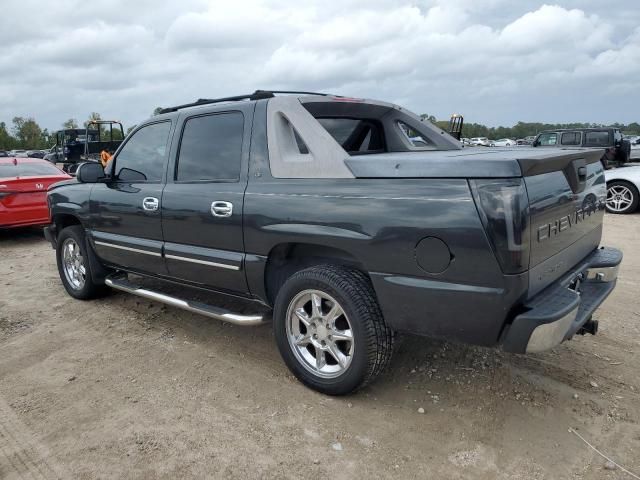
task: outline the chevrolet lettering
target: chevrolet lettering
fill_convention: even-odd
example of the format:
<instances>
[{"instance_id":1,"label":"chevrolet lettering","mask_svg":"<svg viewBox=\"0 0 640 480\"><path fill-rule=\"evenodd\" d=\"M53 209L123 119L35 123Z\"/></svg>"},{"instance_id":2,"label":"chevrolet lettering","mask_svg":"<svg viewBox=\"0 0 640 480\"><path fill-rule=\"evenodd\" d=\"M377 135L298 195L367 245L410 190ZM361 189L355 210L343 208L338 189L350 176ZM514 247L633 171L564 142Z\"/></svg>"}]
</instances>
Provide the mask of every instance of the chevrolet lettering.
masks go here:
<instances>
[{"instance_id":1,"label":"chevrolet lettering","mask_svg":"<svg viewBox=\"0 0 640 480\"><path fill-rule=\"evenodd\" d=\"M590 218L592 214L598 210L605 210L605 202L599 202L596 204L589 204L587 207L579 209L573 214L564 216L552 223L541 225L537 230L537 236L538 242L545 240L554 235L557 235L578 223Z\"/></svg>"}]
</instances>

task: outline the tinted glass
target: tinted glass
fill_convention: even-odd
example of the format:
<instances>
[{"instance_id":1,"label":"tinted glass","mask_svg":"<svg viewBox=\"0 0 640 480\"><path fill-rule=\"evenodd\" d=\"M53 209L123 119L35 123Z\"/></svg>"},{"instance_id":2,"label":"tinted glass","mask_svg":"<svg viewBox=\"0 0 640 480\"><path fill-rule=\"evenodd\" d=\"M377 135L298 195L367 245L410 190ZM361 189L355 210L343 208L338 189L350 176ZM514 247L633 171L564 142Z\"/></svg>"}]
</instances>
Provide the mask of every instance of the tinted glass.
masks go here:
<instances>
[{"instance_id":1,"label":"tinted glass","mask_svg":"<svg viewBox=\"0 0 640 480\"><path fill-rule=\"evenodd\" d=\"M34 176L63 175L63 173L57 168L50 164L45 163L41 164L37 163L30 164L20 163L17 165L11 164L0 164L0 177L4 178L11 177L27 177Z\"/></svg>"},{"instance_id":2,"label":"tinted glass","mask_svg":"<svg viewBox=\"0 0 640 480\"><path fill-rule=\"evenodd\" d=\"M538 145L546 146L547 145L556 145L557 143L557 133L553 132L555 133L542 133L538 138Z\"/></svg>"},{"instance_id":3,"label":"tinted glass","mask_svg":"<svg viewBox=\"0 0 640 480\"><path fill-rule=\"evenodd\" d=\"M145 126L135 132L119 153L115 160L116 178L121 181L135 182L148 181L161 181L165 166L166 152L171 122L162 122Z\"/></svg>"},{"instance_id":4,"label":"tinted glass","mask_svg":"<svg viewBox=\"0 0 640 480\"><path fill-rule=\"evenodd\" d=\"M561 140L561 144L564 145L580 145L581 136L580 132L564 132L566 133L562 133Z\"/></svg>"},{"instance_id":5,"label":"tinted glass","mask_svg":"<svg viewBox=\"0 0 640 480\"><path fill-rule=\"evenodd\" d=\"M243 115L237 112L191 118L186 121L181 140L176 179L180 181L238 181L240 174L244 120Z\"/></svg>"},{"instance_id":6,"label":"tinted glass","mask_svg":"<svg viewBox=\"0 0 640 480\"><path fill-rule=\"evenodd\" d=\"M399 127L404 135L410 142L414 147L423 147L428 146L430 142L426 138L411 127L403 122L398 122Z\"/></svg>"},{"instance_id":7,"label":"tinted glass","mask_svg":"<svg viewBox=\"0 0 640 480\"><path fill-rule=\"evenodd\" d=\"M318 121L339 144L342 145L348 139L360 122L361 120L344 118L319 118Z\"/></svg>"},{"instance_id":8,"label":"tinted glass","mask_svg":"<svg viewBox=\"0 0 640 480\"><path fill-rule=\"evenodd\" d=\"M609 146L609 131L596 131L594 132L586 132L585 137L585 144L591 146Z\"/></svg>"},{"instance_id":9,"label":"tinted glass","mask_svg":"<svg viewBox=\"0 0 640 480\"><path fill-rule=\"evenodd\" d=\"M345 150L351 154L377 153L384 150L385 146L383 132L381 125L376 121L368 119L330 118L317 118L318 121L325 129Z\"/></svg>"}]
</instances>

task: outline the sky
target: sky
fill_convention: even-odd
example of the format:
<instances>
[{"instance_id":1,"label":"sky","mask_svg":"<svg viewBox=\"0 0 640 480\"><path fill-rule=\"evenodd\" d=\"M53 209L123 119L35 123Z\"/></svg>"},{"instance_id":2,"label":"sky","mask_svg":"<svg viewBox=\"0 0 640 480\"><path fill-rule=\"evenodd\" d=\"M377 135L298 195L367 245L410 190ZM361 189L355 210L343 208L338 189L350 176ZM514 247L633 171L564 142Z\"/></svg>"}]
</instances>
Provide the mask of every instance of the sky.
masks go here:
<instances>
[{"instance_id":1,"label":"sky","mask_svg":"<svg viewBox=\"0 0 640 480\"><path fill-rule=\"evenodd\" d=\"M317 91L389 101L446 120L451 113L463 113L466 122L510 126L518 121L610 123L640 121L640 4L638 0L562 0L547 3L531 0L428 0L408 2L400 0L184 0L169 2L154 0L2 0L0 27L0 120L9 123L14 116L34 117L41 126L55 131L68 117L84 121L92 111L130 126L149 117L155 107L187 103L198 98L246 94L258 89L289 89Z\"/></svg>"}]
</instances>

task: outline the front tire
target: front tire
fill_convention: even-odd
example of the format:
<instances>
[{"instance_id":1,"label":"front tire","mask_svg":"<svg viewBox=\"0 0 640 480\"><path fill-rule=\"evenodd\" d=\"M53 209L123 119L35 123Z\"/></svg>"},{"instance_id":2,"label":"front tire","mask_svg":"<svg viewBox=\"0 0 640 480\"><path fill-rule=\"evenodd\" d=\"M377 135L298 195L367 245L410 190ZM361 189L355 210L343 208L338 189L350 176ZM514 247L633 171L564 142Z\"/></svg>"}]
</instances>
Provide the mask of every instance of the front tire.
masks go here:
<instances>
[{"instance_id":1,"label":"front tire","mask_svg":"<svg viewBox=\"0 0 640 480\"><path fill-rule=\"evenodd\" d=\"M84 229L79 225L75 225L64 228L58 235L56 253L56 257L59 274L64 287L69 295L77 299L86 300L102 296L108 288L103 285L95 283L92 278L88 253L86 249L85 236Z\"/></svg>"},{"instance_id":2,"label":"front tire","mask_svg":"<svg viewBox=\"0 0 640 480\"><path fill-rule=\"evenodd\" d=\"M294 375L303 383L313 389L329 395L344 395L363 387L375 379L388 364L392 355L394 336L392 330L386 325L369 279L361 272L340 266L325 265L308 268L292 275L281 288L276 298L274 312L274 330L276 342L283 359Z\"/></svg>"},{"instance_id":3,"label":"front tire","mask_svg":"<svg viewBox=\"0 0 640 480\"><path fill-rule=\"evenodd\" d=\"M638 208L639 196L637 188L630 183L623 181L612 181L607 184L606 210L610 213L617 214L626 214L633 213Z\"/></svg>"}]
</instances>

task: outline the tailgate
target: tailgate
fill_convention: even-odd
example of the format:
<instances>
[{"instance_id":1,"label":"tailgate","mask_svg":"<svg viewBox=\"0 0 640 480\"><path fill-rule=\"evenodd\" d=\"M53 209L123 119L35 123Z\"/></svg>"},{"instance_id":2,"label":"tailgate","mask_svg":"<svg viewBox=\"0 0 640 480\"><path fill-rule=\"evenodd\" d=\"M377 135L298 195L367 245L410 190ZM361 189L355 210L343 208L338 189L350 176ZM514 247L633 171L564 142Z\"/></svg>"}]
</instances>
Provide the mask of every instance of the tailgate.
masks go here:
<instances>
[{"instance_id":1,"label":"tailgate","mask_svg":"<svg viewBox=\"0 0 640 480\"><path fill-rule=\"evenodd\" d=\"M602 150L589 150L571 151L555 150L542 158L532 158L519 160L526 185L530 206L531 243L530 256L530 285L529 294L533 295L560 277L598 246L601 238L606 192L606 186L602 164L599 160L602 155Z\"/></svg>"}]
</instances>

